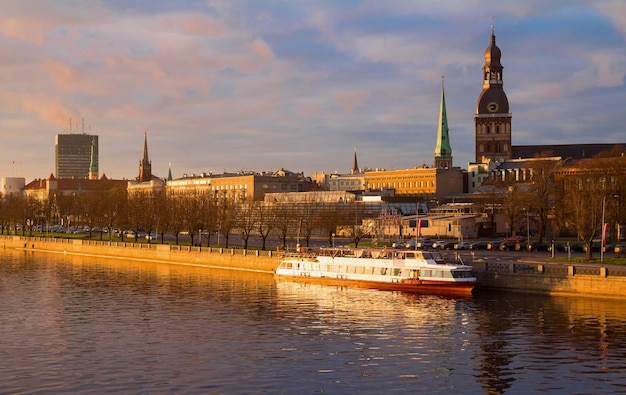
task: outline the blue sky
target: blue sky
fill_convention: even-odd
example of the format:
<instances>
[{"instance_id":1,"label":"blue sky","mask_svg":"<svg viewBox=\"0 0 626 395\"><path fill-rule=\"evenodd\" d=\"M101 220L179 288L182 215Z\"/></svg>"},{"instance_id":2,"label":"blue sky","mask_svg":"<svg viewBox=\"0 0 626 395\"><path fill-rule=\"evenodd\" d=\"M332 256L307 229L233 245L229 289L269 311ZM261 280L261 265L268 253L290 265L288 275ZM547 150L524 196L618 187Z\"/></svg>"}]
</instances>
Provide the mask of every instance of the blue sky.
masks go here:
<instances>
[{"instance_id":1,"label":"blue sky","mask_svg":"<svg viewBox=\"0 0 626 395\"><path fill-rule=\"evenodd\" d=\"M482 69L494 14L497 43L502 51L504 84L513 117L513 144L626 143L626 86L626 2L619 0L595 1L555 0L505 1L461 0L439 1L262 1L35 1L5 1L0 4L0 122L0 175L42 179L54 171L54 136L67 131L84 131L100 135L100 172L117 179L136 177L146 131L154 175L166 176L170 162L174 178L186 173L287 169L308 174L319 171L344 173L350 170L355 146L361 167L401 169L432 163L438 119L441 78L445 74L446 103L455 166L465 167L474 159L473 118L482 80Z\"/></svg>"}]
</instances>

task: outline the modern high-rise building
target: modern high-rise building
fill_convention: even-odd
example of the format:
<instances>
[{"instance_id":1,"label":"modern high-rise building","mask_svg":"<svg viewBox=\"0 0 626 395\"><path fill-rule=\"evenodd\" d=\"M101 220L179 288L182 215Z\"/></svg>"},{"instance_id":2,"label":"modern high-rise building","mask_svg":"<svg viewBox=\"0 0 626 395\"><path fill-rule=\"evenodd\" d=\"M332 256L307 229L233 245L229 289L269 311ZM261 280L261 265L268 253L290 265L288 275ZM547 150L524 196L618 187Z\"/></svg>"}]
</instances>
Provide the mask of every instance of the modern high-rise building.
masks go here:
<instances>
[{"instance_id":1,"label":"modern high-rise building","mask_svg":"<svg viewBox=\"0 0 626 395\"><path fill-rule=\"evenodd\" d=\"M61 179L73 178L78 179L88 179L90 175L91 166L98 168L98 136L86 134L58 134L55 138L55 168L56 178ZM92 163L92 146L93 148L93 155L96 163Z\"/></svg>"}]
</instances>

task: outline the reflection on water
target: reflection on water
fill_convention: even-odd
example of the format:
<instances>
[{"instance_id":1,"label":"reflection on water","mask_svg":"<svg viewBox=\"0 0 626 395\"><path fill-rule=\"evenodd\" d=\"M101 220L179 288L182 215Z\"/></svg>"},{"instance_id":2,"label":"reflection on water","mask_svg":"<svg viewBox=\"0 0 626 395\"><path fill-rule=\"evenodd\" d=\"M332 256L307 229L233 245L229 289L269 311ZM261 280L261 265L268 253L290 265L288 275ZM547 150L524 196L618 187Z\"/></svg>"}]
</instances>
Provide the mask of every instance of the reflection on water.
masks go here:
<instances>
[{"instance_id":1,"label":"reflection on water","mask_svg":"<svg viewBox=\"0 0 626 395\"><path fill-rule=\"evenodd\" d=\"M266 274L182 266L27 253L6 252L0 259L0 353L0 393L30 392L53 393L250 393L254 392L289 393L316 392L339 393L427 392L432 393L604 393L625 391L625 372L626 312L619 301L578 298L560 298L502 293L476 295L472 298L460 299L278 281Z\"/></svg>"}]
</instances>

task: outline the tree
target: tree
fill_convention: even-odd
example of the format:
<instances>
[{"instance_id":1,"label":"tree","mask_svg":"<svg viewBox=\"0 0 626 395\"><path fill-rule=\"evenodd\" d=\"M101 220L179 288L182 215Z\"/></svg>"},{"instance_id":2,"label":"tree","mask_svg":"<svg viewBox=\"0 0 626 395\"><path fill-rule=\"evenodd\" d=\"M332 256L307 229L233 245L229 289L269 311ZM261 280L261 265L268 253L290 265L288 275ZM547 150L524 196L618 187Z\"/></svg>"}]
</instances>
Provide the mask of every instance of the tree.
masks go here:
<instances>
[{"instance_id":1,"label":"tree","mask_svg":"<svg viewBox=\"0 0 626 395\"><path fill-rule=\"evenodd\" d=\"M320 209L319 214L317 218L317 225L319 228L327 238L329 247L333 244L333 238L337 231L338 227L344 223L344 215L343 210L338 210L337 205L333 204L324 204Z\"/></svg>"},{"instance_id":2,"label":"tree","mask_svg":"<svg viewBox=\"0 0 626 395\"><path fill-rule=\"evenodd\" d=\"M320 210L321 202L317 201L307 201L302 204L298 206L298 216L302 222L301 228L303 232L303 237L306 243L306 246L309 247L310 240L316 227L316 218Z\"/></svg>"},{"instance_id":3,"label":"tree","mask_svg":"<svg viewBox=\"0 0 626 395\"><path fill-rule=\"evenodd\" d=\"M247 249L249 239L253 231L256 227L257 220L255 216L256 211L254 206L254 202L250 199L246 199L238 204L236 219L236 227L242 239L244 249Z\"/></svg>"},{"instance_id":4,"label":"tree","mask_svg":"<svg viewBox=\"0 0 626 395\"><path fill-rule=\"evenodd\" d=\"M592 260L592 241L602 235L602 225L603 210L605 223L614 224L624 220L622 199L624 191L624 183L626 175L626 158L621 157L615 158L600 157L580 160L563 170L557 173L555 177L557 205L557 217L564 226L576 233L579 238L585 242L588 260Z\"/></svg>"},{"instance_id":5,"label":"tree","mask_svg":"<svg viewBox=\"0 0 626 395\"><path fill-rule=\"evenodd\" d=\"M275 210L276 215L274 217L274 230L281 241L281 248L286 250L287 244L287 239L291 231L293 230L297 220L295 217L295 211L293 205L289 203L279 203L275 205L276 212Z\"/></svg>"},{"instance_id":6,"label":"tree","mask_svg":"<svg viewBox=\"0 0 626 395\"><path fill-rule=\"evenodd\" d=\"M549 216L554 213L555 202L554 189L554 180L555 170L559 168L561 161L553 158L553 154L550 150L537 155L532 161L529 161L529 168L531 172L531 180L528 186L528 206L532 214L532 219L536 226L538 233L538 241L540 242L544 240L548 223Z\"/></svg>"},{"instance_id":7,"label":"tree","mask_svg":"<svg viewBox=\"0 0 626 395\"><path fill-rule=\"evenodd\" d=\"M231 199L227 198L223 198L219 200L219 202L217 211L218 215L218 229L223 235L225 239L225 247L228 248L229 244L229 237L231 233L236 225L236 206L235 202Z\"/></svg>"},{"instance_id":8,"label":"tree","mask_svg":"<svg viewBox=\"0 0 626 395\"><path fill-rule=\"evenodd\" d=\"M255 215L257 219L257 233L260 235L262 242L261 250L266 250L266 241L270 233L272 232L275 221L276 209L276 204L271 203L259 202L255 202Z\"/></svg>"},{"instance_id":9,"label":"tree","mask_svg":"<svg viewBox=\"0 0 626 395\"><path fill-rule=\"evenodd\" d=\"M356 248L358 248L358 244L360 240L369 235L367 228L363 226L363 221L366 207L363 203L353 202L348 205L346 214L345 216L348 221L347 230L347 235L350 239Z\"/></svg>"}]
</instances>

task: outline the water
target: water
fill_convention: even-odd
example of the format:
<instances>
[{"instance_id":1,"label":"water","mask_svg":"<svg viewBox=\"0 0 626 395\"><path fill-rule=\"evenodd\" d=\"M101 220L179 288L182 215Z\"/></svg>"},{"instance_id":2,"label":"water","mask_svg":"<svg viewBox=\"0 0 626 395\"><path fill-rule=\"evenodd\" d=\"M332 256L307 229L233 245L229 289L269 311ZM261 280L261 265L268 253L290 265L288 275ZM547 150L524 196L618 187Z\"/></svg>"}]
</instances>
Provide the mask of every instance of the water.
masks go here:
<instances>
[{"instance_id":1,"label":"water","mask_svg":"<svg viewBox=\"0 0 626 395\"><path fill-rule=\"evenodd\" d=\"M331 394L444 393L535 393L590 394L626 392L626 310L622 301L581 298L562 298L503 293L479 294L466 300L276 281L272 275L136 262L5 251L0 258L0 393L153 394L327 393Z\"/></svg>"}]
</instances>

